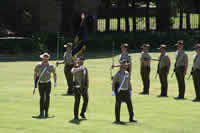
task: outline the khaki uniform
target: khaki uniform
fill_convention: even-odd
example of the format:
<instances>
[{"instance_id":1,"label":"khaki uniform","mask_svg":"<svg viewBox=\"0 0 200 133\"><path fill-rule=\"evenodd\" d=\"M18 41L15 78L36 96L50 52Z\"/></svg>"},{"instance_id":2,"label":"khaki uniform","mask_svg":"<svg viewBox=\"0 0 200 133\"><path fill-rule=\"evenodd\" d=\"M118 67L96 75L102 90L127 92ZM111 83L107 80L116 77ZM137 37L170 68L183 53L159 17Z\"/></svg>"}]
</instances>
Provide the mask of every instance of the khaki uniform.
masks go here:
<instances>
[{"instance_id":1,"label":"khaki uniform","mask_svg":"<svg viewBox=\"0 0 200 133\"><path fill-rule=\"evenodd\" d=\"M86 111L88 103L88 91L89 83L88 72L87 68L84 67L82 70L80 67L81 71L75 72L74 72L73 76L74 74L74 92L75 96L74 111L74 117L77 118L78 118L79 107L81 95L83 98L83 104L81 112L81 114L84 114ZM72 70L73 72L73 69Z\"/></svg>"},{"instance_id":2,"label":"khaki uniform","mask_svg":"<svg viewBox=\"0 0 200 133\"><path fill-rule=\"evenodd\" d=\"M188 58L187 54L183 51L179 52L177 51L176 57L175 70L174 69L178 83L179 91L179 96L177 97L184 98L185 92L185 77L184 72L187 71L188 65Z\"/></svg>"},{"instance_id":3,"label":"khaki uniform","mask_svg":"<svg viewBox=\"0 0 200 133\"><path fill-rule=\"evenodd\" d=\"M64 55L64 65L65 63L64 70L65 75L68 85L68 94L72 94L73 92L73 76L71 72L72 67L73 69L74 63L73 57L71 52L65 52Z\"/></svg>"},{"instance_id":4,"label":"khaki uniform","mask_svg":"<svg viewBox=\"0 0 200 133\"><path fill-rule=\"evenodd\" d=\"M113 80L113 84L115 84L116 101L115 108L115 115L116 121L120 121L120 112L121 104L122 102L126 102L128 108L129 114L129 119L132 120L134 116L132 103L131 98L130 92L128 91L132 90L130 83L130 79L129 72L127 71L125 72L119 71L114 75ZM124 84L123 82L124 79ZM119 87L121 86L121 88ZM119 89L120 88L120 91Z\"/></svg>"},{"instance_id":5,"label":"khaki uniform","mask_svg":"<svg viewBox=\"0 0 200 133\"><path fill-rule=\"evenodd\" d=\"M168 78L167 78L169 73L170 63L170 59L168 55L167 54L168 53L162 54L161 54L159 58L158 69L157 68L159 76L161 85L161 92L160 96L167 96L168 84Z\"/></svg>"},{"instance_id":6,"label":"khaki uniform","mask_svg":"<svg viewBox=\"0 0 200 133\"><path fill-rule=\"evenodd\" d=\"M39 64L37 65L36 66L34 72L38 75L36 76L40 76L40 75L46 66L47 68L45 72L44 72L43 76L41 76L39 84L40 101L40 113L44 114L44 110L47 114L48 112L50 100L51 84L50 77L51 79L51 73L55 73L55 69L53 65L48 64L45 66L41 65L43 64Z\"/></svg>"},{"instance_id":7,"label":"khaki uniform","mask_svg":"<svg viewBox=\"0 0 200 133\"><path fill-rule=\"evenodd\" d=\"M150 61L151 59L151 55L150 57L149 53L142 52L141 59L140 57L141 63L141 74L140 72L142 79L144 88L143 89L143 93L148 94L149 94L150 82L150 64L145 64L144 61Z\"/></svg>"},{"instance_id":8,"label":"khaki uniform","mask_svg":"<svg viewBox=\"0 0 200 133\"><path fill-rule=\"evenodd\" d=\"M196 95L196 99L200 99L200 55L198 54L197 54L194 59L193 66L193 74L192 72L193 79L195 90Z\"/></svg>"},{"instance_id":9,"label":"khaki uniform","mask_svg":"<svg viewBox=\"0 0 200 133\"><path fill-rule=\"evenodd\" d=\"M120 54L119 59L119 64L122 60L126 60L127 62L128 63L129 63L127 71L129 72L131 78L131 72L132 68L131 70L132 64L131 55L130 57L128 53L125 54Z\"/></svg>"}]
</instances>

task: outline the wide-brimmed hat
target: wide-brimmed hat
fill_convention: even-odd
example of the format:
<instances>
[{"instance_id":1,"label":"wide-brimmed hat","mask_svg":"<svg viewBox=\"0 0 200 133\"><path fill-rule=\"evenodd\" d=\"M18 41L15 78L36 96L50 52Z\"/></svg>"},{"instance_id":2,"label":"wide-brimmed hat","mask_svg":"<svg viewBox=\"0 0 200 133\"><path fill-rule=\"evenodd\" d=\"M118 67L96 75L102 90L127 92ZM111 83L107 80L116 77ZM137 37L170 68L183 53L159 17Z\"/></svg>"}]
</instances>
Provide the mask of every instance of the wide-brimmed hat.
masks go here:
<instances>
[{"instance_id":1,"label":"wide-brimmed hat","mask_svg":"<svg viewBox=\"0 0 200 133\"><path fill-rule=\"evenodd\" d=\"M120 61L120 65L129 65L128 61L125 59L124 59Z\"/></svg>"},{"instance_id":2,"label":"wide-brimmed hat","mask_svg":"<svg viewBox=\"0 0 200 133\"><path fill-rule=\"evenodd\" d=\"M42 59L46 56L49 60L50 56L49 54L45 52L46 53L41 54L40 57Z\"/></svg>"},{"instance_id":3,"label":"wide-brimmed hat","mask_svg":"<svg viewBox=\"0 0 200 133\"><path fill-rule=\"evenodd\" d=\"M162 49L160 48L166 49L167 47L167 45L163 44L162 43L158 49Z\"/></svg>"},{"instance_id":4,"label":"wide-brimmed hat","mask_svg":"<svg viewBox=\"0 0 200 133\"><path fill-rule=\"evenodd\" d=\"M66 48L69 47L72 47L72 43L70 42L69 42L63 46Z\"/></svg>"},{"instance_id":5,"label":"wide-brimmed hat","mask_svg":"<svg viewBox=\"0 0 200 133\"><path fill-rule=\"evenodd\" d=\"M144 44L140 47L143 48L150 48L150 44L146 43L147 44Z\"/></svg>"},{"instance_id":6,"label":"wide-brimmed hat","mask_svg":"<svg viewBox=\"0 0 200 133\"><path fill-rule=\"evenodd\" d=\"M121 43L121 48L128 48L128 44L127 43L123 43L122 45Z\"/></svg>"},{"instance_id":7,"label":"wide-brimmed hat","mask_svg":"<svg viewBox=\"0 0 200 133\"><path fill-rule=\"evenodd\" d=\"M182 40L178 40L176 44L174 45L176 46L180 46L180 45L184 46L183 42L184 44L184 41Z\"/></svg>"},{"instance_id":8,"label":"wide-brimmed hat","mask_svg":"<svg viewBox=\"0 0 200 133\"><path fill-rule=\"evenodd\" d=\"M194 46L195 49L200 48L200 43L199 43Z\"/></svg>"}]
</instances>

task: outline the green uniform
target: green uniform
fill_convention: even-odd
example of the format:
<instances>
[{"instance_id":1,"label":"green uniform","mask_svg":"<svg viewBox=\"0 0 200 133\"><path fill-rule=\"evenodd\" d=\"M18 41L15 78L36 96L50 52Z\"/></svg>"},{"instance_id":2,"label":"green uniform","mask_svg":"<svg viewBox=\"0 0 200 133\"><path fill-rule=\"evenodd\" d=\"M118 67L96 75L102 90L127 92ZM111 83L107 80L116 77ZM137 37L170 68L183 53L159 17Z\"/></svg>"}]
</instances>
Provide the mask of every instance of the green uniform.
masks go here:
<instances>
[{"instance_id":1,"label":"green uniform","mask_svg":"<svg viewBox=\"0 0 200 133\"><path fill-rule=\"evenodd\" d=\"M64 65L65 63L64 70L65 75L68 85L68 94L72 94L73 92L73 76L71 72L72 67L73 69L74 63L73 57L71 52L72 51L68 52L65 52L64 55Z\"/></svg>"},{"instance_id":2,"label":"green uniform","mask_svg":"<svg viewBox=\"0 0 200 133\"><path fill-rule=\"evenodd\" d=\"M140 70L141 74L140 72L142 78L143 84L144 89L143 87L143 93L148 94L149 94L150 82L150 64L145 64L144 61L150 61L151 59L151 57L148 52L142 52L141 59L140 57L141 63L141 72Z\"/></svg>"},{"instance_id":3,"label":"green uniform","mask_svg":"<svg viewBox=\"0 0 200 133\"><path fill-rule=\"evenodd\" d=\"M177 50L176 56L175 71L176 77L178 82L179 92L179 96L177 97L184 98L185 92L185 77L184 72L186 72L188 67L188 58L187 54L183 51L179 52Z\"/></svg>"},{"instance_id":4,"label":"green uniform","mask_svg":"<svg viewBox=\"0 0 200 133\"><path fill-rule=\"evenodd\" d=\"M46 113L48 113L48 112L50 100L51 84L50 77L51 79L51 73L55 73L55 69L53 65L48 64L45 66L41 64L37 64L39 65L36 65L34 72L38 75L36 76L40 76L40 75L45 68L47 68L43 75L41 76L39 84L40 101L40 113L43 114L45 110Z\"/></svg>"},{"instance_id":5,"label":"green uniform","mask_svg":"<svg viewBox=\"0 0 200 133\"><path fill-rule=\"evenodd\" d=\"M161 92L160 96L167 96L168 84L168 78L167 78L169 73L170 61L170 59L168 55L166 54L168 53L163 53L165 54L161 54L159 58L158 69L157 68L159 76L161 85Z\"/></svg>"},{"instance_id":6,"label":"green uniform","mask_svg":"<svg viewBox=\"0 0 200 133\"><path fill-rule=\"evenodd\" d=\"M72 72L74 76L74 92L75 96L74 111L74 115L75 119L78 119L78 115L79 109L80 99L82 95L83 98L83 104L81 112L81 114L84 114L86 111L88 103L88 91L89 83L88 72L87 68L86 68L82 65L81 67L77 68L72 68Z\"/></svg>"},{"instance_id":7,"label":"green uniform","mask_svg":"<svg viewBox=\"0 0 200 133\"><path fill-rule=\"evenodd\" d=\"M113 84L115 84L116 101L115 108L115 115L116 121L120 121L120 112L121 104L122 102L126 102L128 108L129 114L129 120L132 120L134 116L132 104L130 90L132 90L130 83L130 78L129 73L128 71L122 72L124 71L119 71L114 75L113 80Z\"/></svg>"},{"instance_id":8,"label":"green uniform","mask_svg":"<svg viewBox=\"0 0 200 133\"><path fill-rule=\"evenodd\" d=\"M200 54L197 54L194 59L193 66L193 72L192 77L193 75L194 88L195 86L196 99L200 100Z\"/></svg>"}]
</instances>

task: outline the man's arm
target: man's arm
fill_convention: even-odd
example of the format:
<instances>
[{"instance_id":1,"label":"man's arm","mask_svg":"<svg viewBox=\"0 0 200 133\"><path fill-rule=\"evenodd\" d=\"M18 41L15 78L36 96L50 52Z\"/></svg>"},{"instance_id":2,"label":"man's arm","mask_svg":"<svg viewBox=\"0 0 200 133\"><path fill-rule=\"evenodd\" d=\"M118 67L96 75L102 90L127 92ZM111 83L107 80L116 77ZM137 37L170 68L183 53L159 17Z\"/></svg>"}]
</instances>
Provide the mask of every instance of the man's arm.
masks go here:
<instances>
[{"instance_id":1,"label":"man's arm","mask_svg":"<svg viewBox=\"0 0 200 133\"><path fill-rule=\"evenodd\" d=\"M188 57L186 53L184 60L185 58L185 67L184 74L186 75L187 74L188 62Z\"/></svg>"},{"instance_id":2,"label":"man's arm","mask_svg":"<svg viewBox=\"0 0 200 133\"><path fill-rule=\"evenodd\" d=\"M83 66L77 67L79 68L73 67L71 71L73 75L75 73L76 73L85 69L86 68L82 65Z\"/></svg>"}]
</instances>

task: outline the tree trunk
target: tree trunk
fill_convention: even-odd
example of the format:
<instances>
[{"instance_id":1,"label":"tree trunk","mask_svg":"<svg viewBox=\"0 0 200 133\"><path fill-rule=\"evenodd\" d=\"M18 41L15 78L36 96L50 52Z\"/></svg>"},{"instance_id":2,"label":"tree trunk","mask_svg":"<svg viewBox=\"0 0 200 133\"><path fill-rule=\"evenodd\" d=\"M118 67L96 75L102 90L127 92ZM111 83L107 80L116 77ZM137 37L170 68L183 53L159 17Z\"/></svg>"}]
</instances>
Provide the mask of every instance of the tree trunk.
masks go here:
<instances>
[{"instance_id":1,"label":"tree trunk","mask_svg":"<svg viewBox=\"0 0 200 133\"><path fill-rule=\"evenodd\" d=\"M191 26L190 17L190 13L187 13L186 15L186 19L187 29L188 31L191 30Z\"/></svg>"},{"instance_id":2,"label":"tree trunk","mask_svg":"<svg viewBox=\"0 0 200 133\"><path fill-rule=\"evenodd\" d=\"M132 7L134 10L134 14L132 18L133 24L133 32L137 31L136 30L136 15L135 17L136 11L135 0L132 0Z\"/></svg>"},{"instance_id":3,"label":"tree trunk","mask_svg":"<svg viewBox=\"0 0 200 133\"><path fill-rule=\"evenodd\" d=\"M180 22L179 29L182 30L183 30L183 10L184 9L180 8Z\"/></svg>"}]
</instances>

